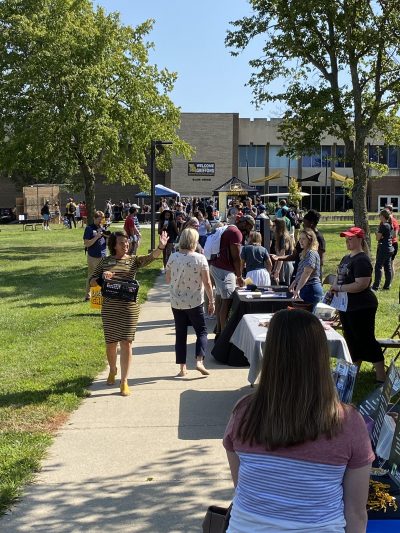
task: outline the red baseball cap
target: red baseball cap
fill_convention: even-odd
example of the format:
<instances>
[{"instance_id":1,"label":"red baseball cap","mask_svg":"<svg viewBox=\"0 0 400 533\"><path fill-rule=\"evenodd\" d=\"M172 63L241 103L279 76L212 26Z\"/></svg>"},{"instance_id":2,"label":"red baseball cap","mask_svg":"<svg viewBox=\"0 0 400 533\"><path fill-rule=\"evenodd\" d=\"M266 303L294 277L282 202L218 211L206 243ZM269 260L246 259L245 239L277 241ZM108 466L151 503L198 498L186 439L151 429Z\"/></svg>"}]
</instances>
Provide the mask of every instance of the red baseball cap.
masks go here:
<instances>
[{"instance_id":1,"label":"red baseball cap","mask_svg":"<svg viewBox=\"0 0 400 533\"><path fill-rule=\"evenodd\" d=\"M340 233L340 237L352 237L365 238L365 233L363 229L358 227L352 227L347 230L343 232Z\"/></svg>"}]
</instances>

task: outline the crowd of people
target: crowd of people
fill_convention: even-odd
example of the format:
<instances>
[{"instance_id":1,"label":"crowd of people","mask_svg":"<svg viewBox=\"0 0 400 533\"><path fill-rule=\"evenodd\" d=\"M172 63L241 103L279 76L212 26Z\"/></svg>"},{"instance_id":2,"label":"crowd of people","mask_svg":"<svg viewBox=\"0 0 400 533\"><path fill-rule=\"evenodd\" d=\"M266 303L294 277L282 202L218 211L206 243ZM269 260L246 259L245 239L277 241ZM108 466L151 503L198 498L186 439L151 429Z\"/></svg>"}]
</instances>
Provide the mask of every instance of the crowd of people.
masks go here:
<instances>
[{"instance_id":1,"label":"crowd of people","mask_svg":"<svg viewBox=\"0 0 400 533\"><path fill-rule=\"evenodd\" d=\"M323 270L326 242L318 227L320 214L312 208L302 216L281 201L273 218L266 214L262 202L247 198L244 203L232 202L225 223L219 220L216 208L212 203L189 200L173 202L161 201L158 227L159 241L157 248L147 255L137 255L141 237L137 205L130 206L124 218L124 230L107 234L102 224L108 213L96 212L94 222L85 228L84 241L88 254L87 299L90 286L101 285L110 280L133 281L138 270L162 255L165 279L170 288L171 306L175 324L175 361L179 368L176 378L187 377L187 329L190 324L196 333L195 368L203 376L210 375L205 362L208 341L206 318L215 315L215 340L226 326L235 289L249 283L257 286L286 285L293 296L308 305L308 310L283 310L274 314L268 329L259 384L254 392L240 400L234 408L223 439L235 489L228 533L272 531L365 532L369 474L374 457L365 423L354 408L339 401L331 375L329 351L325 332L319 320L311 312L322 299ZM378 385L385 380L384 360L380 346L375 337L375 316L378 305L375 291L379 289L382 267L385 273L384 289L389 289L393 275L392 262L396 250L398 223L388 207L380 213L380 224L376 234L378 244L373 285L373 266L363 230L354 226L340 233L345 240L347 252L340 262L329 290L330 296L345 295L345 305L339 310L343 331L353 362L359 366L366 360L374 365ZM114 386L117 374L117 347L119 342L121 371L120 392L123 397L130 394L128 380L133 342L139 315L139 303L103 296L102 318L109 369L107 385ZM257 229L257 220L268 221L269 232L263 235ZM276 482L285 472L290 472L284 484ZM217 253L210 252L217 241Z\"/></svg>"},{"instance_id":2,"label":"crowd of people","mask_svg":"<svg viewBox=\"0 0 400 533\"><path fill-rule=\"evenodd\" d=\"M158 235L166 237L161 247L163 259L163 271L170 286L172 307L176 325L176 362L179 367L178 376L186 375L186 335L183 324L191 321L187 315L195 316L198 356L203 362L206 333L205 319L215 316L216 321L215 342L226 325L236 287L243 287L246 282L257 286L284 285L292 292L294 299L302 301L306 310L313 311L323 296L323 269L326 246L325 240L318 228L320 215L314 208L303 214L287 205L285 200L280 201L273 218L265 214L265 207L259 197L254 204L251 198L241 201L232 201L227 211L227 220L221 223L217 209L213 202L194 198L179 200L169 200L162 198L159 203ZM392 277L392 262L397 242L398 223L388 207L379 214L381 222L376 234L378 244L374 284L372 280L373 266L362 229L353 227L340 235L346 239L348 253L339 264L336 276L330 287L330 294L346 293L346 305L339 310L344 335L354 362L359 365L366 360L375 366L377 383L384 381L385 375L382 351L375 338L375 318L378 302L374 291L378 290L382 267L386 273L383 289L389 289ZM106 256L107 233L101 223L107 220L107 212L97 212L94 222L85 229L84 243L87 250L88 274L85 299L90 299L90 286L93 274L99 264ZM124 221L124 232L128 245L126 255L136 258L141 238L137 204L129 206ZM217 253L206 258L204 249L215 236L218 242ZM269 232L263 235L257 228L257 221L262 219L268 223ZM209 278L213 288L211 293L208 286ZM210 313L210 303L216 306Z\"/></svg>"}]
</instances>

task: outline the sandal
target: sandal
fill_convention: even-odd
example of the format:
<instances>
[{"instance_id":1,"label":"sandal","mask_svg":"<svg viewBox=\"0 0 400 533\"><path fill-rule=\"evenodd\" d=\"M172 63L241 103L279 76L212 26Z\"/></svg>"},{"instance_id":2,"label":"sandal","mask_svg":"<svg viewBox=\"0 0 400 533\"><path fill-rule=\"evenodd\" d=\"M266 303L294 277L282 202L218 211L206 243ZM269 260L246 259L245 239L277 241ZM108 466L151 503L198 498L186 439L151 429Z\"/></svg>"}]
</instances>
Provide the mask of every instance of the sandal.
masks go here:
<instances>
[{"instance_id":1,"label":"sandal","mask_svg":"<svg viewBox=\"0 0 400 533\"><path fill-rule=\"evenodd\" d=\"M182 378L187 376L188 372L184 370L182 370L174 377L178 378Z\"/></svg>"}]
</instances>

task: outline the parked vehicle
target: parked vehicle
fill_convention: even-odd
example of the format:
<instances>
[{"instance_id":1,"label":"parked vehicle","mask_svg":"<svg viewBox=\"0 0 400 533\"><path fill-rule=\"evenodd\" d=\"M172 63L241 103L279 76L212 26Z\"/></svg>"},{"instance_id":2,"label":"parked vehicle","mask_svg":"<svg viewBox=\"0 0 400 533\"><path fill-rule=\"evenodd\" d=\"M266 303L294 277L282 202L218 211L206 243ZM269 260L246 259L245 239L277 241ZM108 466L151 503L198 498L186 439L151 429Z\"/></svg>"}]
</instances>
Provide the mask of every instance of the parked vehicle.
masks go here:
<instances>
[{"instance_id":1,"label":"parked vehicle","mask_svg":"<svg viewBox=\"0 0 400 533\"><path fill-rule=\"evenodd\" d=\"M2 224L9 223L17 219L13 212L12 208L0 208L0 223Z\"/></svg>"}]
</instances>

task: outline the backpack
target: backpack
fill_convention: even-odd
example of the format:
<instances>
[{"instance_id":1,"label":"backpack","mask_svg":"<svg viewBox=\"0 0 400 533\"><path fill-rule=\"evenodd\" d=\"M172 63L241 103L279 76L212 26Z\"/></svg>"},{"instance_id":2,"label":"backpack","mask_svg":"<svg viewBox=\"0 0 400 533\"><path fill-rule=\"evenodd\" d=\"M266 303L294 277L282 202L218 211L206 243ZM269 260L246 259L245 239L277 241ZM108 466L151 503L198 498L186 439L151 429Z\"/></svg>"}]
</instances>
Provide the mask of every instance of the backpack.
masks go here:
<instances>
[{"instance_id":1,"label":"backpack","mask_svg":"<svg viewBox=\"0 0 400 533\"><path fill-rule=\"evenodd\" d=\"M289 220L291 224L291 227L295 227L297 230L300 227L299 216L296 211L295 211L291 209L287 211L285 215Z\"/></svg>"},{"instance_id":2,"label":"backpack","mask_svg":"<svg viewBox=\"0 0 400 533\"><path fill-rule=\"evenodd\" d=\"M220 250L220 246L221 236L228 226L221 226L223 227L216 228L214 232L208 235L207 239L204 245L204 254L207 260L213 260L217 258L219 254Z\"/></svg>"}]
</instances>

